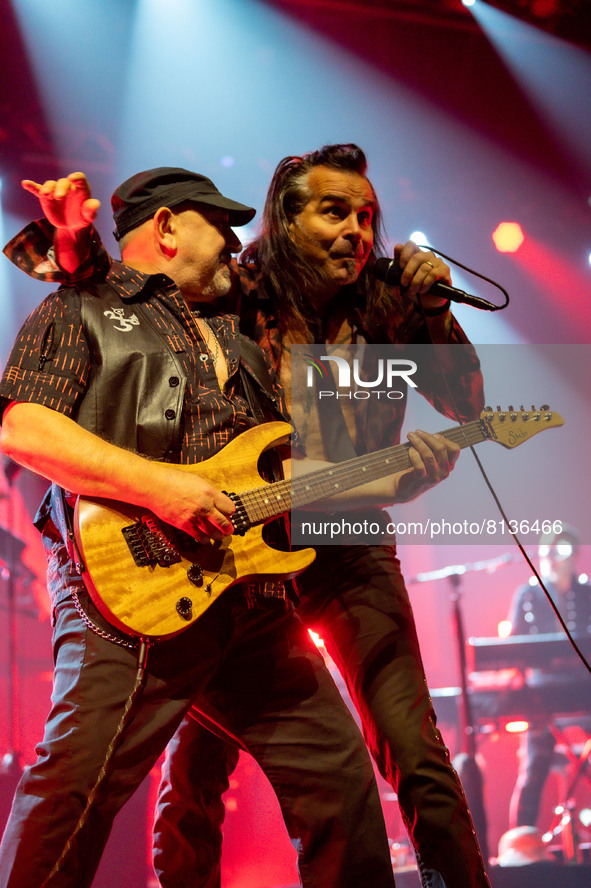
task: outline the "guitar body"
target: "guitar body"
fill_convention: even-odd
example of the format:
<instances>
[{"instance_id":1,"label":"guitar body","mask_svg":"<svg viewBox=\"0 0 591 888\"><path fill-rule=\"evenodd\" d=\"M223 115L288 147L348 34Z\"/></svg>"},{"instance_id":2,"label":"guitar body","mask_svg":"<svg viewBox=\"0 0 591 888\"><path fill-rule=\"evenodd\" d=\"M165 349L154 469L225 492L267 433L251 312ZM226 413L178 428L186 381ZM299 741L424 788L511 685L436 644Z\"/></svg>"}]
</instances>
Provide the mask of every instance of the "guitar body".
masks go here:
<instances>
[{"instance_id":1,"label":"guitar body","mask_svg":"<svg viewBox=\"0 0 591 888\"><path fill-rule=\"evenodd\" d=\"M144 519L159 521L140 508L109 500L91 500L80 496L75 509L75 535L83 566L83 576L90 595L100 613L115 627L131 635L161 638L175 635L196 621L224 590L236 583L267 579L282 580L292 578L304 570L316 557L311 548L295 552L282 552L267 545L262 537L263 525L250 528L243 536L233 535L224 537L223 541L202 544L164 524L160 523L180 560L167 565L154 564L138 565L124 532L124 528L133 528ZM287 440L292 430L288 423L274 422L249 429L208 460L189 466L179 465L180 470L197 473L219 489L230 489L234 494L258 488L264 496L265 484L257 469L258 458L266 450Z\"/></svg>"}]
</instances>

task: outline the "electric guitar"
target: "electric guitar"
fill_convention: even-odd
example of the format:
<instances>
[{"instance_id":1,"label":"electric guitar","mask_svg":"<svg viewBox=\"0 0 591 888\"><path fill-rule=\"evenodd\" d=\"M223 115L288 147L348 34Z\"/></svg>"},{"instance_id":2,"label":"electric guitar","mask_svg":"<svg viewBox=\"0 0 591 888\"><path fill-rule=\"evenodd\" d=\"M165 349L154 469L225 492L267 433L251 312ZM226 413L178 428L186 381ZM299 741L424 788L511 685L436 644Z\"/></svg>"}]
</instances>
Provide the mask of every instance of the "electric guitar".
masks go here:
<instances>
[{"instance_id":1,"label":"electric guitar","mask_svg":"<svg viewBox=\"0 0 591 888\"><path fill-rule=\"evenodd\" d=\"M262 538L263 525L282 514L410 467L409 443L399 444L288 480L265 483L256 468L261 453L287 440L292 430L289 424L275 421L248 429L208 460L192 465L178 465L179 470L197 473L219 489L227 487L230 478L233 490L228 494L237 507L232 517L235 532L219 541L199 543L189 535L165 523L153 514L120 502L79 497L75 510L74 527L80 566L88 591L99 611L113 625L129 635L162 638L175 635L194 623L222 592L234 583L268 579L285 580L300 574L315 558L315 549L286 552L273 549ZM562 417L544 406L537 410L483 410L479 419L440 433L463 448L489 439L511 449L543 430L564 425Z\"/></svg>"}]
</instances>

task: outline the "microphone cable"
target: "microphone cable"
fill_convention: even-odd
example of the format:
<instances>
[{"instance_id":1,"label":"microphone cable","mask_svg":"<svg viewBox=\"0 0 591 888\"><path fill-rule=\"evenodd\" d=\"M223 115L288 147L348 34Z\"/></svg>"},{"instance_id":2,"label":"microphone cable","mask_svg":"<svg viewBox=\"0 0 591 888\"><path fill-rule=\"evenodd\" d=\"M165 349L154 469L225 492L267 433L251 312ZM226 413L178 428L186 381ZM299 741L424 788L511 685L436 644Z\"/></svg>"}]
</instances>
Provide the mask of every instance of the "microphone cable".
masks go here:
<instances>
[{"instance_id":1,"label":"microphone cable","mask_svg":"<svg viewBox=\"0 0 591 888\"><path fill-rule=\"evenodd\" d=\"M531 569L546 597L564 632L576 654L587 670L591 675L591 665L579 647L535 566L526 551L516 532L512 529L510 521L499 498L473 445L467 444L471 452L488 489L510 534L524 559ZM464 425L460 417L456 402L449 385L447 376L441 364L436 347L439 343L434 343L427 323L428 319L419 293L417 301L417 305L422 316L431 344L434 348L435 358L437 364L456 419L460 426ZM509 294L501 285L432 247L425 245L420 245L421 249L426 249L441 256L454 264L499 288L505 294L506 300L505 305L497 307L498 311L509 304Z\"/></svg>"}]
</instances>

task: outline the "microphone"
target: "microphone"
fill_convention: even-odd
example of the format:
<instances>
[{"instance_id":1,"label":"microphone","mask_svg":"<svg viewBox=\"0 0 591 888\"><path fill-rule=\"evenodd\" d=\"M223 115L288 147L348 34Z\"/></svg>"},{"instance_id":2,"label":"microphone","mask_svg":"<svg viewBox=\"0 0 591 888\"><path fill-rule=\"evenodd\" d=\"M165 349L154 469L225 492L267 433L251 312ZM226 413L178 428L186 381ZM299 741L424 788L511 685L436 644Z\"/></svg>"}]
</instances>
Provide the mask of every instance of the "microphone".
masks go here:
<instances>
[{"instance_id":1,"label":"microphone","mask_svg":"<svg viewBox=\"0 0 591 888\"><path fill-rule=\"evenodd\" d=\"M467 293L440 281L436 281L429 289L429 293L454 302L466 304L481 310L497 311L497 306L481 298ZM371 270L372 274L379 280L389 285L396 286L400 284L402 270L397 260L386 257L377 259Z\"/></svg>"}]
</instances>

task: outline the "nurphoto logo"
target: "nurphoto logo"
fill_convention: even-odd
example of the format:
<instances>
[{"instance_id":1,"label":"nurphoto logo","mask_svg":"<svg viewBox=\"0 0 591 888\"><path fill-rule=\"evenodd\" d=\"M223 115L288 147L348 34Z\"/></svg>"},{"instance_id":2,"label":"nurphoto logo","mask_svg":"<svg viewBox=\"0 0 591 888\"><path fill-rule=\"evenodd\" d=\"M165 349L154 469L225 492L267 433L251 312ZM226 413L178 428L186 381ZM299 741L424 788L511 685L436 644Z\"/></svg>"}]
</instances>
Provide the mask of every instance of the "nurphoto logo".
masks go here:
<instances>
[{"instance_id":1,"label":"nurphoto logo","mask_svg":"<svg viewBox=\"0 0 591 888\"><path fill-rule=\"evenodd\" d=\"M306 386L312 389L315 385L314 373L321 377L315 381L319 400L330 397L343 398L368 399L373 395L379 397L384 396L391 399L402 399L405 395L400 391L394 390L393 386L402 381L412 388L418 387L411 377L417 370L417 365L413 360L397 358L378 358L375 370L375 378L371 379L364 378L360 372L360 359L356 357L351 360L338 356L323 355L318 358L309 354L303 356L307 364ZM327 360L336 366L336 380L332 369L326 366ZM320 383L324 385L324 389L320 388Z\"/></svg>"}]
</instances>

